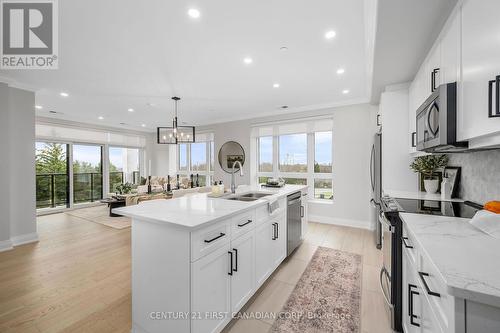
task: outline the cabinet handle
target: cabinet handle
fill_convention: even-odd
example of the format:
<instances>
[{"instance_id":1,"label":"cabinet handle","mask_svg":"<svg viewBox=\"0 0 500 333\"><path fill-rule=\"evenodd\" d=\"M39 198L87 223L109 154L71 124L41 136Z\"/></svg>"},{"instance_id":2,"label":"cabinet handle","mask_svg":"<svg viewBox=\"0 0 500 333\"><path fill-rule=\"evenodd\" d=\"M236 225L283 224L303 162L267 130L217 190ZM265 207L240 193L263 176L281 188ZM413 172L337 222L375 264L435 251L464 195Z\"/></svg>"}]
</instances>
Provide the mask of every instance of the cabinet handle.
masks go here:
<instances>
[{"instance_id":1,"label":"cabinet handle","mask_svg":"<svg viewBox=\"0 0 500 333\"><path fill-rule=\"evenodd\" d=\"M377 114L376 120L377 126L381 126L380 119L380 114Z\"/></svg>"},{"instance_id":2,"label":"cabinet handle","mask_svg":"<svg viewBox=\"0 0 500 333\"><path fill-rule=\"evenodd\" d=\"M304 206L300 206L300 213L302 219L304 216Z\"/></svg>"},{"instance_id":3,"label":"cabinet handle","mask_svg":"<svg viewBox=\"0 0 500 333\"><path fill-rule=\"evenodd\" d=\"M494 117L500 117L500 75L498 76L496 76L496 104L495 109L496 113L495 113Z\"/></svg>"},{"instance_id":4,"label":"cabinet handle","mask_svg":"<svg viewBox=\"0 0 500 333\"><path fill-rule=\"evenodd\" d=\"M495 82L495 80L490 80L488 83L488 99L489 97L488 106L488 117L490 118L494 117L493 110L493 89L493 85Z\"/></svg>"},{"instance_id":5,"label":"cabinet handle","mask_svg":"<svg viewBox=\"0 0 500 333\"><path fill-rule=\"evenodd\" d=\"M220 235L213 238L209 240L204 240L205 243L210 243L220 238L225 236L225 233L220 233Z\"/></svg>"},{"instance_id":6,"label":"cabinet handle","mask_svg":"<svg viewBox=\"0 0 500 333\"><path fill-rule=\"evenodd\" d=\"M441 297L440 294L435 292L431 291L424 277L428 277L429 275L428 273L420 272L418 272L419 275L421 280L423 283L424 287L429 295L437 297Z\"/></svg>"},{"instance_id":7,"label":"cabinet handle","mask_svg":"<svg viewBox=\"0 0 500 333\"><path fill-rule=\"evenodd\" d=\"M412 246L407 244L408 237L402 237L402 241L405 247L408 248L415 248Z\"/></svg>"},{"instance_id":8,"label":"cabinet handle","mask_svg":"<svg viewBox=\"0 0 500 333\"><path fill-rule=\"evenodd\" d=\"M279 237L279 223L276 223L276 239L280 238Z\"/></svg>"},{"instance_id":9,"label":"cabinet handle","mask_svg":"<svg viewBox=\"0 0 500 333\"><path fill-rule=\"evenodd\" d=\"M409 284L408 292L409 300L409 310L410 324L417 327L421 327L419 326L421 325L413 321L415 319L419 317L415 315L413 313L413 297L414 295L418 295L420 294L416 291L413 291L412 288L417 288L417 286L412 284Z\"/></svg>"},{"instance_id":10,"label":"cabinet handle","mask_svg":"<svg viewBox=\"0 0 500 333\"><path fill-rule=\"evenodd\" d=\"M247 225L253 221L250 219L248 220L247 221L247 222L242 224L238 224L238 227L242 227L246 225Z\"/></svg>"},{"instance_id":11,"label":"cabinet handle","mask_svg":"<svg viewBox=\"0 0 500 333\"><path fill-rule=\"evenodd\" d=\"M276 232L277 223L274 223L272 224L273 228L273 235L272 240L276 240L277 239Z\"/></svg>"},{"instance_id":12,"label":"cabinet handle","mask_svg":"<svg viewBox=\"0 0 500 333\"><path fill-rule=\"evenodd\" d=\"M436 84L436 74L439 73L440 69L441 68L434 68L431 74L431 93L435 91L437 89Z\"/></svg>"},{"instance_id":13,"label":"cabinet handle","mask_svg":"<svg viewBox=\"0 0 500 333\"><path fill-rule=\"evenodd\" d=\"M414 147L416 147L416 132L412 132L411 142L411 146Z\"/></svg>"},{"instance_id":14,"label":"cabinet handle","mask_svg":"<svg viewBox=\"0 0 500 333\"><path fill-rule=\"evenodd\" d=\"M233 253L232 251L228 251L229 256L230 260L230 266L229 264L230 269L228 273L228 275L233 275Z\"/></svg>"},{"instance_id":15,"label":"cabinet handle","mask_svg":"<svg viewBox=\"0 0 500 333\"><path fill-rule=\"evenodd\" d=\"M235 268L232 268L232 271L237 272L238 270L238 250L234 248L233 249L233 250L235 254Z\"/></svg>"}]
</instances>

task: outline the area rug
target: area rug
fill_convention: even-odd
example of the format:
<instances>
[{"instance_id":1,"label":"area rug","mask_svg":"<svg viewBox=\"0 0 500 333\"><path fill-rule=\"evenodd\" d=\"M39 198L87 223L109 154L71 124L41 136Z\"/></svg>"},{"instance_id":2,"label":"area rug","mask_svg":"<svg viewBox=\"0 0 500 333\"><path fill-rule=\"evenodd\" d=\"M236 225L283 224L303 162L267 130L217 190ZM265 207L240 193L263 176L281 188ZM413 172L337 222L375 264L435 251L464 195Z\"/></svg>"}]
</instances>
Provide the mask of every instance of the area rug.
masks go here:
<instances>
[{"instance_id":1,"label":"area rug","mask_svg":"<svg viewBox=\"0 0 500 333\"><path fill-rule=\"evenodd\" d=\"M99 205L99 206L77 209L70 211L66 212L66 214L80 218L85 220L103 225L117 229L122 229L127 228L131 226L131 219L127 217L109 217L109 208L105 205Z\"/></svg>"},{"instance_id":2,"label":"area rug","mask_svg":"<svg viewBox=\"0 0 500 333\"><path fill-rule=\"evenodd\" d=\"M359 254L349 253L328 248L319 247L301 277L272 327L270 332L292 332L309 333L332 332L339 333L360 331L361 318L362 258Z\"/></svg>"}]
</instances>

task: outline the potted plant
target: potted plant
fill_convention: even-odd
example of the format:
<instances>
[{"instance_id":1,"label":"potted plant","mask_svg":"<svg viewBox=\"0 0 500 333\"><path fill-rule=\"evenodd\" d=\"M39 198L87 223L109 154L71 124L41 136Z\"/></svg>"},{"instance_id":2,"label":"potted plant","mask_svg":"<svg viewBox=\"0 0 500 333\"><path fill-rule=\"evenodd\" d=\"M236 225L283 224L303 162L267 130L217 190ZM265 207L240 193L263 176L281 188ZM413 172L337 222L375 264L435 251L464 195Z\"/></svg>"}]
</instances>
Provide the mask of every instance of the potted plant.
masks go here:
<instances>
[{"instance_id":1,"label":"potted plant","mask_svg":"<svg viewBox=\"0 0 500 333\"><path fill-rule=\"evenodd\" d=\"M426 155L414 158L416 159L411 163L410 167L414 172L419 173L423 176L424 186L426 192L431 193L437 193L439 186L439 179L435 175L436 171L442 169L447 165L448 161L448 156L444 155Z\"/></svg>"}]
</instances>

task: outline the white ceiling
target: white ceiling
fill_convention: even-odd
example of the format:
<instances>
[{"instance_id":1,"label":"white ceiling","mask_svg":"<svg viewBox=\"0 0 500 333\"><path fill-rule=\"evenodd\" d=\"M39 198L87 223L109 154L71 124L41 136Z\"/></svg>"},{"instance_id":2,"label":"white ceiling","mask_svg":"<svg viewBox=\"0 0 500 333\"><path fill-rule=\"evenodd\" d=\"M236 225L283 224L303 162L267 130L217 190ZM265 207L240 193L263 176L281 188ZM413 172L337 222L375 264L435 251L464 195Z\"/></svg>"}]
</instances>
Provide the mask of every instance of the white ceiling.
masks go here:
<instances>
[{"instance_id":1,"label":"white ceiling","mask_svg":"<svg viewBox=\"0 0 500 333\"><path fill-rule=\"evenodd\" d=\"M412 81L415 75L442 28L447 18L456 4L458 0L378 0L377 22L372 90L372 102L377 103L384 88L388 85Z\"/></svg>"},{"instance_id":2,"label":"white ceiling","mask_svg":"<svg viewBox=\"0 0 500 333\"><path fill-rule=\"evenodd\" d=\"M179 106L179 121L199 125L258 116L303 111L369 100L367 67L368 57L365 45L364 0L272 0L250 1L228 0L196 1L166 0L133 1L87 0L87 1L59 1L59 70L20 70L0 71L0 79L37 90L36 103L44 108L36 111L39 116L132 129L153 131L157 125L170 125L172 114L171 96L178 95L183 99ZM189 8L198 8L202 16L195 21L186 14ZM337 34L333 40L325 40L327 30L335 30ZM249 56L253 58L252 65L244 65L243 58ZM337 68L346 68L343 75L336 75ZM69 97L58 96L61 91L69 92ZM272 88L274 82L280 83L280 88ZM288 110L279 109L283 105L289 105ZM288 51L279 51L282 46L288 47ZM50 114L49 109L61 114ZM347 88L350 94L342 93Z\"/></svg>"}]
</instances>

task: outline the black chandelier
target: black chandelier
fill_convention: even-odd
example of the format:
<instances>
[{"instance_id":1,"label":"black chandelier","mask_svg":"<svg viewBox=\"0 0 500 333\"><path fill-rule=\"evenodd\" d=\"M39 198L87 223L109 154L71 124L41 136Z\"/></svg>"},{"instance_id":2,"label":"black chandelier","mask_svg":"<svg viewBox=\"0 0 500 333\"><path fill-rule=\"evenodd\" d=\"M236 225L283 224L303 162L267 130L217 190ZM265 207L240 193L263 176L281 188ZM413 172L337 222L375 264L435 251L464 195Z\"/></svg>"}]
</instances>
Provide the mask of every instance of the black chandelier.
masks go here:
<instances>
[{"instance_id":1,"label":"black chandelier","mask_svg":"<svg viewBox=\"0 0 500 333\"><path fill-rule=\"evenodd\" d=\"M173 119L172 127L157 127L157 144L168 144L191 143L195 142L195 126L178 126L177 109L177 103L182 98L174 96L172 99L174 102L175 115Z\"/></svg>"}]
</instances>

